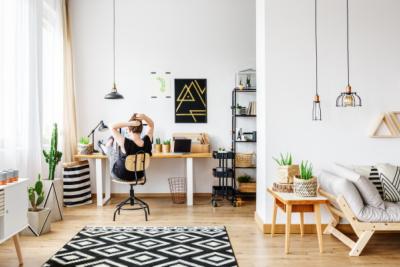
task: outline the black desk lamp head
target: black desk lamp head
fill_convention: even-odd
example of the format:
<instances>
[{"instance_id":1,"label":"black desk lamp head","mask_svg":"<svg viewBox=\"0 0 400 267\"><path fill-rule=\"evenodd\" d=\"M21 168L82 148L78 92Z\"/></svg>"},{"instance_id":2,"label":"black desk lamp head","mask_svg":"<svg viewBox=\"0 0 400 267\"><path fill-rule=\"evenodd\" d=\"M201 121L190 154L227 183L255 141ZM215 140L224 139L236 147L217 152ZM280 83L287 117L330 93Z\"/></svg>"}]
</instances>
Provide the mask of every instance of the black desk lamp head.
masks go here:
<instances>
[{"instance_id":1,"label":"black desk lamp head","mask_svg":"<svg viewBox=\"0 0 400 267\"><path fill-rule=\"evenodd\" d=\"M89 134L88 137L92 136L92 143L94 147L94 135L96 130L101 131L106 131L108 128L108 126L104 124L103 120L101 120L96 126ZM96 150L94 150L94 152L99 152Z\"/></svg>"}]
</instances>

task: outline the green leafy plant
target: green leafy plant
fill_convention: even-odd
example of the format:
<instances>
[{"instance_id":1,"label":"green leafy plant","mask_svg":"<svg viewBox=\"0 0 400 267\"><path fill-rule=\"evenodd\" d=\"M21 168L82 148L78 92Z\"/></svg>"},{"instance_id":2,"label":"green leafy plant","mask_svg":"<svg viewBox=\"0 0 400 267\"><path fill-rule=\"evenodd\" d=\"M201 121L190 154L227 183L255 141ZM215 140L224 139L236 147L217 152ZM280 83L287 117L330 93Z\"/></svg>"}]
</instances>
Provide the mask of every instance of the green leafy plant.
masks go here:
<instances>
[{"instance_id":1,"label":"green leafy plant","mask_svg":"<svg viewBox=\"0 0 400 267\"><path fill-rule=\"evenodd\" d=\"M58 136L57 124L54 124L51 140L50 151L47 151L43 150L43 153L46 163L50 164L49 165L49 172L48 179L50 180L54 180L55 169L57 165L60 161L62 156L61 152L57 150Z\"/></svg>"},{"instance_id":2,"label":"green leafy plant","mask_svg":"<svg viewBox=\"0 0 400 267\"><path fill-rule=\"evenodd\" d=\"M38 207L44 200L43 182L42 182L40 174L38 175L38 179L35 183L33 187L29 187L28 190L28 196L32 207L31 210L32 211L36 212L40 210Z\"/></svg>"},{"instance_id":3,"label":"green leafy plant","mask_svg":"<svg viewBox=\"0 0 400 267\"><path fill-rule=\"evenodd\" d=\"M79 143L79 144L88 145L90 142L89 138L85 136L84 136L80 138Z\"/></svg>"},{"instance_id":4,"label":"green leafy plant","mask_svg":"<svg viewBox=\"0 0 400 267\"><path fill-rule=\"evenodd\" d=\"M246 174L239 176L237 179L239 183L247 183L251 181L251 176L250 176Z\"/></svg>"},{"instance_id":5,"label":"green leafy plant","mask_svg":"<svg viewBox=\"0 0 400 267\"><path fill-rule=\"evenodd\" d=\"M300 165L300 179L308 180L313 178L313 169L312 164L307 161L302 161Z\"/></svg>"},{"instance_id":6,"label":"green leafy plant","mask_svg":"<svg viewBox=\"0 0 400 267\"><path fill-rule=\"evenodd\" d=\"M292 165L293 161L293 158L291 154L290 153L286 153L284 156L281 152L280 154L280 158L279 159L274 157L273 158L277 163L280 166L288 166Z\"/></svg>"},{"instance_id":7,"label":"green leafy plant","mask_svg":"<svg viewBox=\"0 0 400 267\"><path fill-rule=\"evenodd\" d=\"M170 140L169 139L162 142L164 143L162 144L166 145L170 145Z\"/></svg>"},{"instance_id":8,"label":"green leafy plant","mask_svg":"<svg viewBox=\"0 0 400 267\"><path fill-rule=\"evenodd\" d=\"M156 143L157 145L161 144L161 139L160 138L156 138Z\"/></svg>"}]
</instances>

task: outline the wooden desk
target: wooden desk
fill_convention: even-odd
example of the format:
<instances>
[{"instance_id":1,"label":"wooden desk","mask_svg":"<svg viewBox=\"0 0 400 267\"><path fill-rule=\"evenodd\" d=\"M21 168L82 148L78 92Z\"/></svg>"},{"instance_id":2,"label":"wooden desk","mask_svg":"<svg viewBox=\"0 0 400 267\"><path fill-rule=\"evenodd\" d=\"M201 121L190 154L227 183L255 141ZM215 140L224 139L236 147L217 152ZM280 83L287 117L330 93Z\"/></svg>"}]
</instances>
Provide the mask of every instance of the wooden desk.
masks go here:
<instances>
[{"instance_id":1,"label":"wooden desk","mask_svg":"<svg viewBox=\"0 0 400 267\"><path fill-rule=\"evenodd\" d=\"M271 232L271 236L274 236L274 233L276 221L277 209L278 207L286 213L285 243L285 253L288 254L290 247L290 240L291 218L292 213L296 212L300 214L300 231L302 237L304 233L304 212L314 212L320 253L323 253L322 235L321 222L320 205L328 203L328 199L324 196L308 197L301 197L297 196L293 193L288 193L276 192L271 189L273 188L268 188L267 190L272 196L274 200L274 204L272 217Z\"/></svg>"},{"instance_id":2,"label":"wooden desk","mask_svg":"<svg viewBox=\"0 0 400 267\"><path fill-rule=\"evenodd\" d=\"M110 187L111 187L110 171L107 162L108 157L100 153L94 153L96 154L84 155L74 155L74 160L82 160L84 159L95 160L96 168L96 174L95 172L96 180L97 206L102 206L109 201L111 193ZM193 171L193 159L198 158L211 158L213 153L153 153L152 159L185 159L186 163L187 205L192 207L193 203L193 182L194 178ZM106 169L105 182L104 180L105 188L105 197L103 200L103 164L105 164Z\"/></svg>"}]
</instances>

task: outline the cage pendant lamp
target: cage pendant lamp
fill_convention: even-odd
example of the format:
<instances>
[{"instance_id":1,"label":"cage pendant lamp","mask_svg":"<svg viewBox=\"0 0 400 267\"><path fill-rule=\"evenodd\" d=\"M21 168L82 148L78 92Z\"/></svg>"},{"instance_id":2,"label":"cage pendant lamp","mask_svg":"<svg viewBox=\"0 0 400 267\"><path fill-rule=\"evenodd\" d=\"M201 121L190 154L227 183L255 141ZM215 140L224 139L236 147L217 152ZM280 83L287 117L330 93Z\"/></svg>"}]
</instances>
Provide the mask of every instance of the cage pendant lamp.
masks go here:
<instances>
[{"instance_id":1,"label":"cage pendant lamp","mask_svg":"<svg viewBox=\"0 0 400 267\"><path fill-rule=\"evenodd\" d=\"M339 107L357 107L362 106L362 101L360 97L356 92L352 91L352 88L350 84L350 74L349 53L349 0L346 0L346 10L347 42L347 85L344 91L337 97L336 102L336 106Z\"/></svg>"},{"instance_id":2,"label":"cage pendant lamp","mask_svg":"<svg viewBox=\"0 0 400 267\"><path fill-rule=\"evenodd\" d=\"M106 99L115 100L120 99L124 99L123 95L122 95L119 93L118 92L116 84L116 63L115 65L116 59L116 55L115 42L116 44L115 37L115 12L115 0L113 0L113 86L110 93L106 94L104 98Z\"/></svg>"},{"instance_id":3,"label":"cage pendant lamp","mask_svg":"<svg viewBox=\"0 0 400 267\"><path fill-rule=\"evenodd\" d=\"M314 0L314 6L315 12L314 16L315 20L314 22L315 30L315 83L316 81L315 88L315 95L313 101L312 116L312 120L315 121L321 121L322 119L321 105L320 98L318 92L318 49L317 28L317 0Z\"/></svg>"}]
</instances>

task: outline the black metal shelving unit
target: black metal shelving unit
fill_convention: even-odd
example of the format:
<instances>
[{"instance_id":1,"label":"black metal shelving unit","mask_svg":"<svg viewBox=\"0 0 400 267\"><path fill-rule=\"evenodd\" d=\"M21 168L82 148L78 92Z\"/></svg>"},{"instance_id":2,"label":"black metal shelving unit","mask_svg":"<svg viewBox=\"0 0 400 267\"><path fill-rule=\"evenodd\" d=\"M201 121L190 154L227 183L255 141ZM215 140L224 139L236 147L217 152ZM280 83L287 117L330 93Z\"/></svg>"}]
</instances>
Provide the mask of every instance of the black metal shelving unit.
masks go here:
<instances>
[{"instance_id":1,"label":"black metal shelving unit","mask_svg":"<svg viewBox=\"0 0 400 267\"><path fill-rule=\"evenodd\" d=\"M236 88L232 90L232 107L231 105L232 113L232 136L231 150L235 155L238 149L237 146L238 143L256 143L256 141L240 141L236 140L236 134L237 118L255 118L256 116L257 115L237 114L236 113L236 108L237 104L238 94L252 93L254 94L256 93L256 89L245 89L241 90L237 88ZM235 159L233 159L233 165L232 167L233 171L233 175L236 185L236 169L256 169L256 166L248 167L236 167L235 163ZM236 191L236 195L249 195L249 193L244 194L235 189Z\"/></svg>"},{"instance_id":2,"label":"black metal shelving unit","mask_svg":"<svg viewBox=\"0 0 400 267\"><path fill-rule=\"evenodd\" d=\"M226 199L234 206L236 205L236 182L234 174L233 163L235 157L233 152L229 151L225 152L213 151L212 157L218 160L218 167L213 168L213 176L218 179L218 185L214 185L212 188L212 203L213 207L217 207L219 201Z\"/></svg>"}]
</instances>

